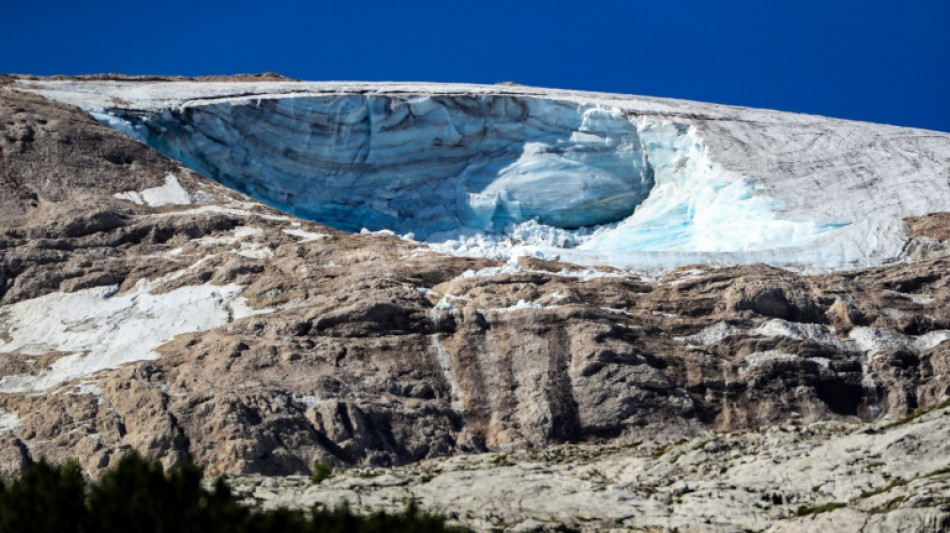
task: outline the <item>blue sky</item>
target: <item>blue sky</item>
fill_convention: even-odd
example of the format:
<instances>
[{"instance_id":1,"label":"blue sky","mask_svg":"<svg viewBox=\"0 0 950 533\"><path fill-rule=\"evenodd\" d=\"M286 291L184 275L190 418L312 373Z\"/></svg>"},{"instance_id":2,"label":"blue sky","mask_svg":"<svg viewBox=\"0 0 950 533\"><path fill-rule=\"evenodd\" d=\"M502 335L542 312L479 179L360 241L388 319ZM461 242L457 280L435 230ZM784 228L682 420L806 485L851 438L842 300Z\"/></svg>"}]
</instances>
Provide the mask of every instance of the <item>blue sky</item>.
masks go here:
<instances>
[{"instance_id":1,"label":"blue sky","mask_svg":"<svg viewBox=\"0 0 950 533\"><path fill-rule=\"evenodd\" d=\"M532 2L515 0L449 1L414 0L322 2L264 1L60 1L8 1L0 27L0 71L38 74L111 72L197 75L201 74L272 71L309 80L409 80L489 83L512 81L532 85L672 97L801 112L950 131L950 3L945 0L710 1L554 0Z\"/></svg>"}]
</instances>

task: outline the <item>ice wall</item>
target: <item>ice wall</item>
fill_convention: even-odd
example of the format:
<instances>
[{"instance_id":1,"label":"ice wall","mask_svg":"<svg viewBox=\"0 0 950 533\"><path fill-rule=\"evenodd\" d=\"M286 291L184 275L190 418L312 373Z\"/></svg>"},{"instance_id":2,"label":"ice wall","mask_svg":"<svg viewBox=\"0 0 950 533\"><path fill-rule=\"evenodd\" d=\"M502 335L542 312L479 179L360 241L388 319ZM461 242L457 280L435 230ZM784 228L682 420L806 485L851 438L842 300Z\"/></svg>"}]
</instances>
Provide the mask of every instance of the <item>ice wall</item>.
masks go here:
<instances>
[{"instance_id":1,"label":"ice wall","mask_svg":"<svg viewBox=\"0 0 950 533\"><path fill-rule=\"evenodd\" d=\"M652 172L645 159L636 126L617 110L546 100L505 97L395 97L348 95L331 97L266 99L196 106L131 120L131 124L117 124L122 130L140 132L148 144L218 180L291 213L345 230L388 229L425 238L433 233L465 227L498 232L510 224L532 219L558 227L578 227L617 221L631 214L653 187ZM115 116L106 120L116 127Z\"/></svg>"}]
</instances>

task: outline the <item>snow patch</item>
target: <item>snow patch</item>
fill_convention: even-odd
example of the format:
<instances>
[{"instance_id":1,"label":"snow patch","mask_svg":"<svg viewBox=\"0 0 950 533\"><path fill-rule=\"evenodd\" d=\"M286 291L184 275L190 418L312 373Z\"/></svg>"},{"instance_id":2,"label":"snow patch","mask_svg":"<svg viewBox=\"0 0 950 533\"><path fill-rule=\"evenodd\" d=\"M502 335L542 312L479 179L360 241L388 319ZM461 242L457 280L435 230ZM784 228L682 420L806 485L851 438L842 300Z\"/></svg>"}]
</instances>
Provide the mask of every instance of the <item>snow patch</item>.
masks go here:
<instances>
[{"instance_id":1,"label":"snow patch","mask_svg":"<svg viewBox=\"0 0 950 533\"><path fill-rule=\"evenodd\" d=\"M0 353L19 353L29 355L66 354L55 361L50 368L35 375L12 375L0 379L0 393L44 390L67 381L131 362L158 358L157 347L183 333L206 331L242 317L271 311L250 309L244 298L237 297L244 288L233 284L220 286L210 285L186 286L164 293L151 293L169 277L149 282L142 280L127 292L119 293L117 285L92 288L69 293L53 293L7 306L5 316L9 339L0 341Z\"/></svg>"},{"instance_id":2,"label":"snow patch","mask_svg":"<svg viewBox=\"0 0 950 533\"><path fill-rule=\"evenodd\" d=\"M245 298L235 298L229 303L230 317L231 321L259 315L268 314L275 312L277 308L254 308L250 306Z\"/></svg>"},{"instance_id":3,"label":"snow patch","mask_svg":"<svg viewBox=\"0 0 950 533\"><path fill-rule=\"evenodd\" d=\"M102 403L102 399L103 391L96 381L83 381L78 384L77 389L80 394L87 394L91 395L95 397L99 400L99 403Z\"/></svg>"},{"instance_id":4,"label":"snow patch","mask_svg":"<svg viewBox=\"0 0 950 533\"><path fill-rule=\"evenodd\" d=\"M234 250L235 254L252 259L266 260L274 257L274 251L262 243L250 243L242 242L241 246L238 250Z\"/></svg>"},{"instance_id":5,"label":"snow patch","mask_svg":"<svg viewBox=\"0 0 950 533\"><path fill-rule=\"evenodd\" d=\"M147 205L151 207L157 207L170 204L175 205L189 205L193 203L195 199L181 186L176 176L169 174L165 178L165 184L161 186L145 189L140 192L130 191L114 194L115 198L129 201L139 205Z\"/></svg>"},{"instance_id":6,"label":"snow patch","mask_svg":"<svg viewBox=\"0 0 950 533\"><path fill-rule=\"evenodd\" d=\"M8 411L6 409L0 408L0 433L5 432L15 432L21 427L22 423L17 413Z\"/></svg>"},{"instance_id":7,"label":"snow patch","mask_svg":"<svg viewBox=\"0 0 950 533\"><path fill-rule=\"evenodd\" d=\"M245 239L259 236L264 234L263 229L257 227L237 226L232 230L230 235L218 236L219 237L206 236L189 241L201 246L227 246L241 243L241 248L235 252L242 256L249 252L248 257L257 258L253 252L265 246L259 243L251 243L241 242Z\"/></svg>"},{"instance_id":8,"label":"snow patch","mask_svg":"<svg viewBox=\"0 0 950 533\"><path fill-rule=\"evenodd\" d=\"M689 269L676 272L674 274L676 278L671 280L668 284L675 286L684 284L699 278L706 273L704 270L696 269Z\"/></svg>"},{"instance_id":9,"label":"snow patch","mask_svg":"<svg viewBox=\"0 0 950 533\"><path fill-rule=\"evenodd\" d=\"M895 290L894 294L904 298L908 299L914 303L920 305L926 305L930 304L934 302L934 297L930 295L922 294L904 293L896 292Z\"/></svg>"},{"instance_id":10,"label":"snow patch","mask_svg":"<svg viewBox=\"0 0 950 533\"><path fill-rule=\"evenodd\" d=\"M557 272L553 272L523 268L513 260L503 265L496 267L488 267L477 270L467 270L460 275L457 279L462 279L478 277L491 277L499 275L507 275L523 273L534 273L557 277L577 279L581 281L588 281L592 279L606 277L624 277L631 274L611 273L599 271L593 268L588 268L576 271L567 269Z\"/></svg>"},{"instance_id":11,"label":"snow patch","mask_svg":"<svg viewBox=\"0 0 950 533\"><path fill-rule=\"evenodd\" d=\"M850 331L849 336L861 350L872 355L876 353L900 350L925 351L935 347L950 338L950 330L935 330L919 336L910 336L902 334L892 329L888 329L865 327L856 327Z\"/></svg>"},{"instance_id":12,"label":"snow patch","mask_svg":"<svg viewBox=\"0 0 950 533\"><path fill-rule=\"evenodd\" d=\"M840 342L835 335L833 327L819 324L801 323L795 323L780 319L773 319L766 322L754 330L754 333L765 336L777 336L786 337L799 340L809 340L825 344L835 344Z\"/></svg>"},{"instance_id":13,"label":"snow patch","mask_svg":"<svg viewBox=\"0 0 950 533\"><path fill-rule=\"evenodd\" d=\"M451 295L450 295L446 295L441 298L433 308L435 310L444 311L448 311L454 309L453 303L451 303L453 299L457 298Z\"/></svg>"},{"instance_id":14,"label":"snow patch","mask_svg":"<svg viewBox=\"0 0 950 533\"><path fill-rule=\"evenodd\" d=\"M298 229L283 229L282 232L300 238L297 242L304 243L330 237L329 234L310 232Z\"/></svg>"},{"instance_id":15,"label":"snow patch","mask_svg":"<svg viewBox=\"0 0 950 533\"><path fill-rule=\"evenodd\" d=\"M264 230L262 228L250 226L238 226L233 229L233 233L235 238L240 239L246 239L244 238L259 236L264 234Z\"/></svg>"}]
</instances>

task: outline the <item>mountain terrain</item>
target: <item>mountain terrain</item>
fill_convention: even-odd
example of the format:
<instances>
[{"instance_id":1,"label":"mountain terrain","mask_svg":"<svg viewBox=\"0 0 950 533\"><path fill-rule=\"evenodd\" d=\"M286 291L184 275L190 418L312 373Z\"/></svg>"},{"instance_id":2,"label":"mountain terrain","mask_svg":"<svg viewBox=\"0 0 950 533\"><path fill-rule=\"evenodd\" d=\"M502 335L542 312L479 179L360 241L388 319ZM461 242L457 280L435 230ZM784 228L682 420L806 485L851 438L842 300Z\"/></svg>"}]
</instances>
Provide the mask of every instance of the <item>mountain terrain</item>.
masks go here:
<instances>
[{"instance_id":1,"label":"mountain terrain","mask_svg":"<svg viewBox=\"0 0 950 533\"><path fill-rule=\"evenodd\" d=\"M308 504L346 500L368 510L396 506L412 496L474 528L700 530L938 530L950 526L946 404L950 390L950 213L950 134L708 104L506 86L442 86L435 84L313 84L254 78L239 81L129 80L103 76L86 79L0 79L0 472L10 476L41 458L77 458L92 477L134 448L170 466L192 460L210 475L226 474L252 498ZM343 472L318 488L284 476L308 474L316 461Z\"/></svg>"}]
</instances>

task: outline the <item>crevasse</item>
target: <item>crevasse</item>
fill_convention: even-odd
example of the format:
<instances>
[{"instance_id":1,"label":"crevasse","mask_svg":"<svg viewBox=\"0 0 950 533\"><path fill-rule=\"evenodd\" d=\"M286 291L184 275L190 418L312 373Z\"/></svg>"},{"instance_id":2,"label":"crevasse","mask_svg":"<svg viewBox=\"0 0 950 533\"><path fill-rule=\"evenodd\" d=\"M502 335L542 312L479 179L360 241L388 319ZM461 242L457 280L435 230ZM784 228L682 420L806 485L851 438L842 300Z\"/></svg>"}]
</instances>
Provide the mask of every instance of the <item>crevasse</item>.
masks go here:
<instances>
[{"instance_id":1,"label":"crevasse","mask_svg":"<svg viewBox=\"0 0 950 533\"><path fill-rule=\"evenodd\" d=\"M693 127L660 118L632 117L613 107L537 98L497 95L391 96L351 95L252 98L190 104L175 110L135 113L112 110L95 114L101 121L137 137L171 157L204 174L285 211L344 230L387 229L433 243L444 250L476 255L493 255L511 241L599 254L631 254L639 252L744 252L799 245L836 226L813 221L783 220L777 203L752 181L716 165Z\"/></svg>"}]
</instances>

